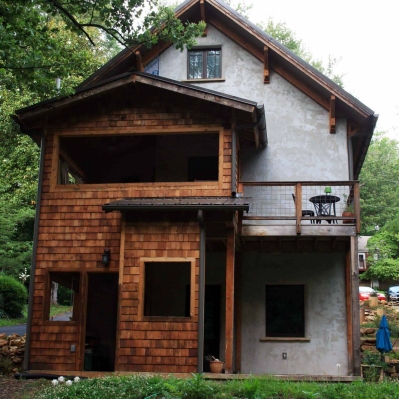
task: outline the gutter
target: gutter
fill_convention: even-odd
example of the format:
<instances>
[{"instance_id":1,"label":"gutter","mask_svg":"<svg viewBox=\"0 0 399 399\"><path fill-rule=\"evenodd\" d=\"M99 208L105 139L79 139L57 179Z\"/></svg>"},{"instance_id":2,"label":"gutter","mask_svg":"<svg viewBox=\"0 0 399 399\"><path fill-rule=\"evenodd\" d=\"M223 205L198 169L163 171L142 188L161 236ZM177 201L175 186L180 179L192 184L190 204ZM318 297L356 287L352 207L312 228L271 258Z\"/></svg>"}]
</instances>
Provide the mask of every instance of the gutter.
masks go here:
<instances>
[{"instance_id":1,"label":"gutter","mask_svg":"<svg viewBox=\"0 0 399 399\"><path fill-rule=\"evenodd\" d=\"M204 219L204 215L202 210L198 210L198 220L200 228L200 239L199 256L200 254L199 263L199 292L198 319L198 352L197 369L197 373L203 373L204 347L204 315L205 307L204 303L205 299L205 250L206 236Z\"/></svg>"},{"instance_id":2,"label":"gutter","mask_svg":"<svg viewBox=\"0 0 399 399\"><path fill-rule=\"evenodd\" d=\"M250 128L258 128L260 145L264 148L267 146L268 142L266 124L266 119L264 105L261 105L257 105L256 109L256 113L258 118L256 122L245 124L235 126L232 131L232 155L231 178L231 192L232 197L236 197L236 191L237 179L236 174L237 152L237 131Z\"/></svg>"},{"instance_id":3,"label":"gutter","mask_svg":"<svg viewBox=\"0 0 399 399\"><path fill-rule=\"evenodd\" d=\"M34 229L33 243L32 258L30 274L28 309L28 315L26 333L25 353L24 358L23 368L25 371L29 369L30 346L31 331L33 312L33 305L34 287L36 264L36 257L38 242L38 235L40 215L43 180L43 175L45 156L46 139L43 133L41 135L41 143L40 145L41 149L40 158L39 175L37 196L36 205L36 211ZM26 134L29 134L23 130L21 125L21 131Z\"/></svg>"}]
</instances>

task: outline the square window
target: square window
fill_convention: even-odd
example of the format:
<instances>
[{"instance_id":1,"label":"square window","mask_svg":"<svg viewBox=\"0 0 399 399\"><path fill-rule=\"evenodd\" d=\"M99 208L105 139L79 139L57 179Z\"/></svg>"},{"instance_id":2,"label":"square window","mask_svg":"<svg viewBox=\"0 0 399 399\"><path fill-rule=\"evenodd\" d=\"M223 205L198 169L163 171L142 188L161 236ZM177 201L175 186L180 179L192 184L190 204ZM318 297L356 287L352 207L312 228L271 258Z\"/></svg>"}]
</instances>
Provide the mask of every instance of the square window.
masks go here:
<instances>
[{"instance_id":1,"label":"square window","mask_svg":"<svg viewBox=\"0 0 399 399\"><path fill-rule=\"evenodd\" d=\"M304 289L304 285L266 285L266 337L305 337L305 312Z\"/></svg>"},{"instance_id":2,"label":"square window","mask_svg":"<svg viewBox=\"0 0 399 399\"><path fill-rule=\"evenodd\" d=\"M208 79L221 78L221 48L214 48L212 49L195 49L188 52L188 79Z\"/></svg>"},{"instance_id":3,"label":"square window","mask_svg":"<svg viewBox=\"0 0 399 399\"><path fill-rule=\"evenodd\" d=\"M191 284L192 266L191 262L145 262L144 267L144 316L173 317L190 317L191 309Z\"/></svg>"}]
</instances>

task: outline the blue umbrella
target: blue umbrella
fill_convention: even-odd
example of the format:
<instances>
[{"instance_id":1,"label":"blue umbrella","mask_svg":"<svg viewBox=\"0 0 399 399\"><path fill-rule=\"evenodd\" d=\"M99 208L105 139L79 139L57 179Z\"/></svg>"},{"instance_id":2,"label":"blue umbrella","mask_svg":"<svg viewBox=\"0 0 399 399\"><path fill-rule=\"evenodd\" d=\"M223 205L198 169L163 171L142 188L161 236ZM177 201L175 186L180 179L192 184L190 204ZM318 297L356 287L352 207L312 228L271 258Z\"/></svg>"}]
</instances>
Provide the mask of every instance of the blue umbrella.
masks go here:
<instances>
[{"instance_id":1,"label":"blue umbrella","mask_svg":"<svg viewBox=\"0 0 399 399\"><path fill-rule=\"evenodd\" d=\"M376 335L376 348L379 352L384 353L390 352L392 349L392 345L390 339L390 333L388 327L388 323L387 319L385 315L383 315L381 319L380 325Z\"/></svg>"}]
</instances>

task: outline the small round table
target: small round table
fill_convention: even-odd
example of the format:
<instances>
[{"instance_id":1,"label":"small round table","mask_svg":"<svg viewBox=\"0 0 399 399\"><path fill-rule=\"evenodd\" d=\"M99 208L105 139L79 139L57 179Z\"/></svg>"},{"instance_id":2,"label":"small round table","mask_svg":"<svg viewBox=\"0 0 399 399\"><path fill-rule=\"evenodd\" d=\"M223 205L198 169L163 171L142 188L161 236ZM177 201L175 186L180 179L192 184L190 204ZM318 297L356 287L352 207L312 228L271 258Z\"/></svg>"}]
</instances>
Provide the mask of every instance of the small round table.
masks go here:
<instances>
[{"instance_id":1,"label":"small round table","mask_svg":"<svg viewBox=\"0 0 399 399\"><path fill-rule=\"evenodd\" d=\"M309 201L313 203L317 216L330 216L332 215L336 216L336 212L335 203L340 201L339 197L333 195L325 194L326 195L321 195L310 197ZM317 220L317 223L321 224L321 220ZM334 222L338 223L336 220L333 220L333 224ZM326 221L330 224L331 220Z\"/></svg>"}]
</instances>

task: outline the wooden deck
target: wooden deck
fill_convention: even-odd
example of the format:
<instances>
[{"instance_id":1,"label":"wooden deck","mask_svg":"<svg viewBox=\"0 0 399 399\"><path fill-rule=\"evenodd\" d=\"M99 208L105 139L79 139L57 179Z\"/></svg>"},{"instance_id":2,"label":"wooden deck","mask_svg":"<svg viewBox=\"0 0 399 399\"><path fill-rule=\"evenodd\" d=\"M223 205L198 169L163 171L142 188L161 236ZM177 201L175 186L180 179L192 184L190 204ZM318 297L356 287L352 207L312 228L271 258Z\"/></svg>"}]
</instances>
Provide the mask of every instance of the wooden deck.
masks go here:
<instances>
[{"instance_id":1,"label":"wooden deck","mask_svg":"<svg viewBox=\"0 0 399 399\"><path fill-rule=\"evenodd\" d=\"M228 374L220 373L222 374L204 373L204 379L213 380L221 381L226 380L241 379L239 380L255 377L268 377L281 380L292 381L332 382L343 382L348 383L361 380L362 376L341 376L319 375L303 375L299 374L291 375L250 374ZM72 377L76 376L90 378L99 378L109 376L125 376L142 374L143 375L152 375L154 374L166 377L171 376L178 378L192 378L192 373L151 373L129 372L118 372L82 371L69 371L37 370L33 370L31 374L48 374L56 376Z\"/></svg>"}]
</instances>

